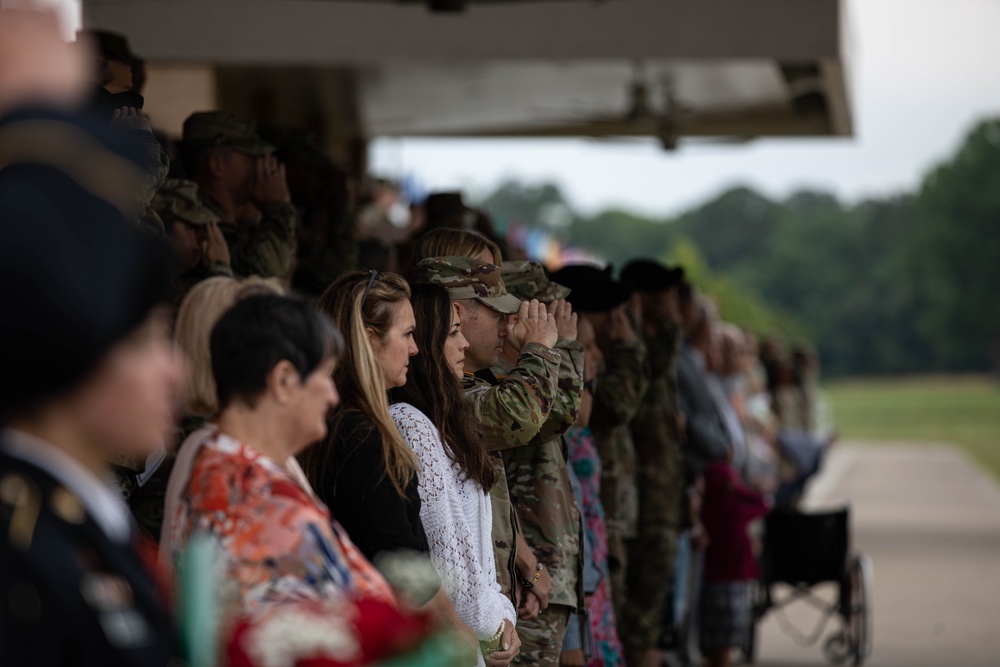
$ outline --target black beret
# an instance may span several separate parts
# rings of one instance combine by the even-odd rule
[[[631,295],[632,290],[612,277],[610,267],[603,269],[589,265],[569,265],[551,274],[551,280],[572,290],[567,299],[578,312],[605,312],[613,309],[624,303]]]
[[[434,222],[444,218],[449,218],[453,216],[463,214],[471,210],[464,202],[461,192],[436,192],[431,194],[424,200],[425,217],[430,222]]]
[[[654,260],[640,259],[629,262],[622,270],[620,276],[621,281],[637,291],[644,292],[657,292],[677,287],[684,281],[684,271],[682,267],[670,268]]]
[[[52,113],[24,112],[0,119],[0,272],[0,345],[4,380],[0,385],[0,414],[28,405],[72,387],[83,380],[107,351],[137,327],[166,293],[170,277],[168,253],[162,242],[126,222],[124,211],[134,198],[143,177],[136,161],[139,156],[120,133],[75,118]]]

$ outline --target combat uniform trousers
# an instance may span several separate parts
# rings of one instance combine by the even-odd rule
[[[572,610],[570,606],[559,604],[550,604],[536,619],[519,620],[516,628],[523,648],[512,664],[527,667],[558,667],[562,650],[563,642]]]

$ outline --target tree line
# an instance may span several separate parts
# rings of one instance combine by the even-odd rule
[[[914,192],[846,204],[827,192],[802,191],[777,201],[746,187],[734,187],[698,207],[670,219],[653,219],[622,210],[609,210],[590,216],[576,214],[557,186],[506,182],[481,202],[502,225],[518,222],[532,226],[545,226],[567,243],[587,249],[619,266],[633,257],[653,257],[684,265],[694,282],[718,300],[725,318],[763,333],[811,342],[819,349],[827,375],[846,375],[986,371],[997,368],[1000,363],[1000,118],[979,122],[954,154],[925,175]]]

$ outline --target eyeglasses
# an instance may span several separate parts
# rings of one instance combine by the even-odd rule
[[[362,307],[371,289],[378,274],[378,271],[374,269],[370,269],[370,277],[363,295],[361,302]]]

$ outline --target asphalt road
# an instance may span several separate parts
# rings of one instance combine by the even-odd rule
[[[806,506],[821,507],[851,502],[854,547],[871,557],[874,571],[874,651],[865,664],[874,667],[1000,667],[1000,488],[957,449],[946,446],[877,445],[861,443],[842,443],[829,454],[823,474],[812,483]],[[758,662],[762,667],[810,667],[826,664],[820,646],[800,647],[780,628],[778,616],[768,616],[761,626]],[[787,609],[786,620],[805,632],[813,629],[817,614],[799,602]]]

